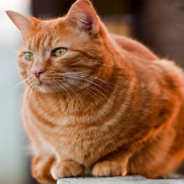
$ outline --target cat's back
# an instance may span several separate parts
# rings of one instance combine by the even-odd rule
[[[151,51],[145,46],[139,42],[127,37],[123,36],[116,35],[114,34],[110,34],[110,37],[113,38],[118,45],[123,49],[127,51],[132,54],[137,55],[135,56],[141,57],[147,60],[152,61],[158,59],[158,57]]]
[[[169,84],[169,83],[173,83],[177,85],[170,85],[172,89],[172,90],[176,90],[176,88],[180,90],[180,92],[184,94],[184,73],[182,69],[173,62],[166,59],[161,59],[157,56],[148,48],[139,42],[127,37],[117,35],[113,34],[110,34],[111,38],[125,51],[126,51],[126,59],[132,66],[137,74],[137,77],[142,76],[143,78],[147,78],[149,79],[154,78],[154,81],[158,76],[158,80],[162,80]],[[149,83],[148,80],[147,83]]]
[[[175,150],[178,158],[183,157],[184,153],[184,150],[182,146],[184,143],[183,137],[184,133],[184,73],[182,69],[173,62],[166,59],[159,59],[155,54],[142,44],[130,38],[122,36],[111,34],[111,38],[124,50],[127,51],[127,57],[128,61],[133,67],[137,77],[139,81],[138,85],[142,91],[142,94],[148,92],[146,95],[150,92],[150,94],[155,95],[156,99],[152,96],[149,97],[155,99],[151,102],[154,103],[158,101],[160,105],[165,103],[166,110],[172,109],[172,113],[177,109],[176,115],[172,122],[172,127],[174,127],[176,134],[173,144],[171,149]],[[172,103],[176,107],[174,108],[170,107]],[[131,57],[128,57],[130,52]],[[147,97],[143,96],[143,99]],[[136,97],[139,98],[139,96]],[[154,109],[151,110],[154,111]]]

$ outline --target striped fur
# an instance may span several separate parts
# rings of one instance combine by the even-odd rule
[[[23,105],[23,116],[25,128],[29,137],[33,156],[32,169],[33,176],[41,183],[54,183],[58,178],[83,175],[87,171],[95,176],[114,176],[130,174],[139,174],[149,178],[168,177],[170,173],[176,170],[184,156],[183,140],[184,132],[184,90],[184,82],[183,71],[172,62],[164,59],[160,59],[140,43],[127,38],[109,34],[105,27],[96,14],[90,2],[86,0],[79,0],[72,7],[68,14],[64,17],[52,20],[41,21],[31,17],[26,17],[34,23],[34,28],[28,30],[30,37],[22,32],[24,40],[19,52],[18,61],[20,73],[23,79],[27,79]],[[51,53],[54,49],[63,47],[68,48],[67,52],[62,57],[51,57]],[[36,67],[42,67],[45,71],[38,80],[30,71]],[[24,58],[25,51],[34,53],[34,60],[28,62]],[[21,22],[16,21],[7,13],[21,31]]]

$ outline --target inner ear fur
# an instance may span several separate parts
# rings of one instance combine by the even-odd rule
[[[28,38],[31,39],[30,34],[32,30],[33,30],[35,26],[35,22],[34,19],[36,18],[32,19],[29,17],[13,11],[6,11],[7,14],[12,21],[20,31],[21,33],[22,39],[25,40]]]
[[[67,21],[73,26],[77,27],[79,30],[87,32],[89,35],[96,34],[99,32],[98,17],[96,12],[91,2],[87,0],[78,0],[73,4],[68,13],[66,16],[65,20]]]

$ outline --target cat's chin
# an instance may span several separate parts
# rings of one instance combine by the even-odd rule
[[[40,92],[43,93],[52,93],[65,92],[63,90],[56,85],[50,83],[42,82],[40,84],[35,86],[34,88],[35,90]]]

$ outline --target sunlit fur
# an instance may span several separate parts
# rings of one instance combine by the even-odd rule
[[[34,26],[30,24],[26,29],[21,27],[21,22],[13,18],[19,15],[12,13],[7,13],[20,30],[24,40],[18,55],[18,61],[20,73],[26,83],[23,106],[23,116],[25,128],[30,140],[31,151],[33,156],[32,169],[32,175],[42,184],[54,183],[60,177],[80,176],[87,172],[97,176],[114,176],[130,174],[139,174],[149,178],[164,178],[176,170],[184,156],[184,107],[183,103],[184,91],[184,82],[183,71],[172,62],[165,59],[160,59],[140,43],[127,38],[109,34],[105,27],[96,14],[89,1],[85,0],[76,1],[66,17],[43,21],[26,17],[34,22]],[[93,27],[86,27],[86,22],[71,24],[70,19],[77,21],[81,18],[81,12],[90,14],[89,20]],[[60,57],[52,57],[52,50],[63,47],[68,48],[67,52]],[[45,71],[38,80],[30,71],[36,67],[42,67]],[[35,58],[31,61],[25,60],[25,52],[32,52]],[[29,24],[29,21],[25,19],[25,25]],[[81,10],[84,5],[85,12]],[[83,27],[79,26],[84,23]]]

